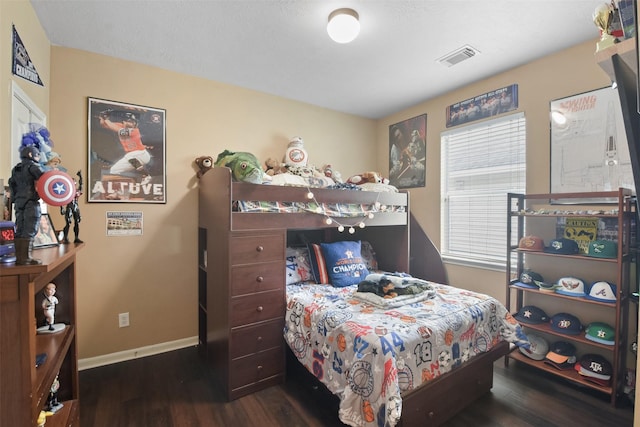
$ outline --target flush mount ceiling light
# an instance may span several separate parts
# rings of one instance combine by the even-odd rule
[[[328,20],[327,31],[332,40],[338,43],[348,43],[354,40],[358,35],[360,30],[359,17],[358,13],[352,9],[346,8],[342,8],[334,11],[329,15]]]

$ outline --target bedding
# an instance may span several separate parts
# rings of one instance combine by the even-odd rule
[[[395,426],[399,420],[402,412],[402,395],[458,367],[476,355],[488,351],[500,342],[505,340],[526,347],[528,343],[519,324],[499,301],[490,296],[441,284],[429,282],[433,289],[432,297],[393,308],[380,308],[371,303],[357,298],[358,285],[337,288],[330,285],[302,283],[288,285],[286,294],[287,302],[284,333],[285,340],[298,360],[333,393],[340,397],[339,418],[346,424],[354,426]]]

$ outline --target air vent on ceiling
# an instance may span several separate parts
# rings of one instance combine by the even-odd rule
[[[470,58],[471,58],[480,53],[478,50],[466,44],[465,46],[445,55],[436,61],[448,67],[450,67]]]

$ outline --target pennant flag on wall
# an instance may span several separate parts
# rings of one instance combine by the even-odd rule
[[[42,86],[44,86],[35,67],[29,57],[28,53],[21,40],[14,25],[13,28],[13,44],[12,67],[12,73],[24,79]]]

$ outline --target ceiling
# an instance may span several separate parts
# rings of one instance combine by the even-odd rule
[[[596,40],[599,31],[591,19],[594,10],[603,0],[471,0],[413,0],[324,1],[314,0],[30,0],[52,45],[79,49],[243,87],[367,118],[381,118],[447,92],[588,40]],[[361,33],[351,44],[337,44],[327,36],[326,25],[329,12],[342,7],[351,7],[360,14]],[[436,60],[466,45],[473,47],[481,53],[451,67],[444,66]]]

